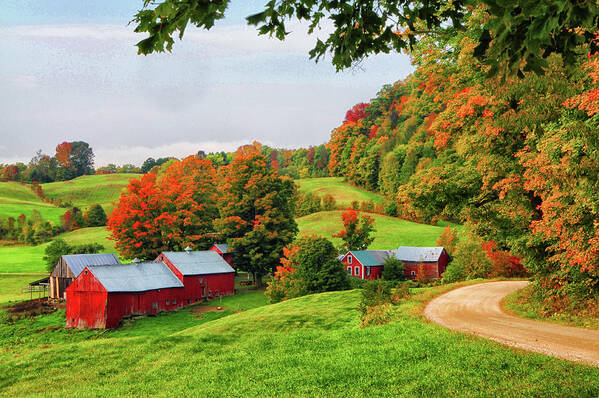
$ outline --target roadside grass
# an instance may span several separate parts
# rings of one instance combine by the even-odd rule
[[[15,328],[0,322],[0,395],[89,396],[150,395],[188,395],[240,397],[255,396],[336,396],[351,397],[374,396],[500,396],[597,396],[599,392],[599,369],[506,347],[483,339],[450,331],[414,315],[414,309],[437,293],[452,286],[422,289],[409,301],[396,307],[394,319],[390,324],[360,329],[358,307],[360,290],[316,294],[275,304],[258,307],[205,322],[189,327],[182,311],[145,320],[149,325],[136,321],[131,328],[140,328],[137,337],[126,333],[126,329],[102,333],[98,331],[69,331],[45,326],[65,322],[60,313],[40,317],[22,331],[26,336],[10,335]],[[256,299],[247,294],[235,297],[241,302]],[[177,328],[185,328],[176,333],[170,333]]]
[[[299,185],[299,192],[304,193],[310,193],[322,196],[329,194],[335,198],[337,205],[344,208],[349,206],[353,200],[359,202],[372,200],[376,203],[385,201],[383,196],[351,185],[343,181],[342,177],[325,177],[323,178],[313,178],[299,179],[294,181]]]
[[[535,300],[532,296],[532,286],[528,286],[506,296],[503,301],[503,305],[504,309],[517,316],[534,320],[559,324],[568,326],[588,328],[589,329],[599,329],[599,313],[596,304],[579,310],[575,312],[569,311],[553,314],[547,314],[544,310],[542,304]]]
[[[444,227],[416,223],[382,215],[368,213],[368,215],[375,219],[374,225],[376,229],[374,235],[375,239],[373,243],[369,248],[374,250],[381,249],[394,249],[401,245],[412,246],[436,246],[436,240],[443,231]],[[319,212],[296,219],[299,229],[299,236],[304,236],[313,234],[317,234],[332,240],[335,245],[339,245],[342,241],[338,238],[332,238],[333,235],[341,231],[343,227],[341,215],[344,211],[337,211]]]
[[[22,288],[27,286],[30,282],[43,278],[48,275],[45,273],[38,274],[0,274],[0,306],[7,303],[17,301],[29,300],[31,297],[36,298],[38,297],[38,293],[33,293],[33,297],[28,293],[22,293]]]
[[[112,202],[118,200],[121,192],[128,184],[131,178],[139,178],[141,174],[108,174],[104,175],[92,175],[79,177],[74,180],[49,183],[41,185],[47,197],[63,201],[68,202],[73,206],[84,208],[95,204],[99,204],[103,206],[104,210],[108,213],[113,209]]]
[[[0,274],[5,273],[41,273],[46,271],[43,259],[45,249],[50,242],[35,246],[19,245],[0,247]],[[64,239],[67,243],[72,244],[92,243],[93,242],[102,244],[105,248],[105,252],[115,252],[114,241],[107,239],[109,234],[105,227],[91,227],[76,230],[54,237]]]
[[[0,182],[0,218],[5,218],[12,217],[16,219],[23,214],[30,218],[34,210],[38,210],[44,219],[48,220],[56,224],[60,222],[60,217],[66,210],[45,202],[36,196],[27,185],[14,182]]]

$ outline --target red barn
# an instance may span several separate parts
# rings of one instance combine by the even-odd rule
[[[235,268],[233,262],[233,250],[228,244],[224,243],[220,244],[214,244],[209,250],[217,252],[231,267]]]
[[[340,260],[344,265],[349,275],[363,279],[378,279],[381,275],[385,260],[391,255],[389,250],[363,250],[361,251],[350,251],[345,255],[340,257]]]
[[[146,315],[175,309],[184,305],[183,298],[184,289],[182,283],[169,268],[166,264],[157,262],[150,263],[137,263],[122,265],[111,265],[89,266],[85,268],[66,290],[67,305],[66,310],[66,326],[73,328],[116,328],[123,317],[135,314]]]
[[[443,247],[415,247],[401,246],[397,249],[392,251],[393,255],[404,263],[404,274],[406,278],[414,279],[421,264],[424,266],[425,278],[432,279],[440,278],[444,272],[449,261],[449,257],[446,251]]]
[[[187,250],[183,252],[162,252],[155,261],[164,262],[184,285],[184,297],[186,304],[199,301],[205,298],[210,298],[234,294],[234,286],[235,270],[215,251],[195,251]]]

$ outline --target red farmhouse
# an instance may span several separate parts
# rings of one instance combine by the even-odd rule
[[[431,279],[440,278],[444,272],[449,261],[449,257],[446,251],[443,247],[415,247],[401,246],[397,249],[392,251],[393,255],[404,263],[404,275],[409,278],[414,279],[420,265],[424,265],[424,271],[426,279]]]
[[[415,278],[420,264],[424,265],[425,277],[429,279],[440,278],[445,270],[449,260],[449,256],[443,247],[412,247],[402,246],[395,250],[374,250],[350,251],[345,255],[340,257],[341,262],[343,263],[349,275],[363,279],[377,279],[381,276],[385,261],[389,256],[394,256],[403,262],[404,266],[404,276],[411,279]]]
[[[209,250],[217,252],[231,267],[235,268],[233,262],[233,250],[228,244],[224,243],[220,244],[214,244]]]
[[[111,328],[116,327],[124,316],[135,314],[153,314],[159,311],[168,311],[182,306],[183,302],[181,298],[184,292],[183,284],[164,263],[136,263],[124,265],[102,265],[86,267],[66,290],[67,305],[66,312],[66,327],[81,328]]]
[[[349,275],[363,279],[378,279],[381,275],[385,260],[390,256],[390,251],[384,250],[363,250],[361,251],[351,251],[340,258],[341,261],[344,265]]]
[[[168,266],[184,285],[186,305],[199,301],[204,298],[209,298],[234,294],[234,285],[235,271],[216,251],[195,251],[187,250],[183,252],[162,252],[155,261],[163,262]]]

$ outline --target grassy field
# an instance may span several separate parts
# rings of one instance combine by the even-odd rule
[[[415,223],[391,217],[375,214],[368,214],[376,220],[374,225],[376,229],[375,240],[369,249],[389,249],[396,248],[401,245],[414,246],[436,246],[436,241],[443,230],[443,226],[434,226]],[[302,217],[296,220],[300,231],[299,235],[302,236],[313,234],[321,235],[332,240],[336,245],[342,242],[337,238],[332,239],[331,236],[341,231],[343,226],[341,218],[342,211],[331,211],[329,212],[321,212]]]
[[[36,292],[33,297],[28,293],[22,293],[22,288],[27,286],[31,282],[44,277],[48,274],[29,274],[25,275],[15,274],[0,274],[0,306],[11,301],[19,301],[28,300],[32,297],[34,298],[38,297]]]
[[[312,295],[266,306],[256,293],[231,297],[247,310],[235,313],[207,313],[196,319],[188,310],[138,321],[111,332],[63,330],[64,316],[63,311],[29,320],[20,320],[11,325],[0,321],[0,395],[89,396],[152,395],[171,396],[327,396],[359,397],[366,396],[478,396],[482,397],[543,396],[597,396],[599,392],[599,369],[508,348],[486,340],[456,333],[424,321],[417,314],[423,299],[414,299],[395,308],[394,320],[386,325],[359,329],[359,290]],[[222,304],[226,309],[229,304],[226,297]]]
[[[39,273],[45,271],[45,265],[43,261],[44,251],[49,243],[35,246],[16,246],[0,247],[0,274],[5,273]],[[102,244],[105,248],[105,252],[115,252],[114,241],[107,239],[109,234],[105,227],[95,227],[91,228],[84,228],[60,235],[59,237],[64,239],[70,244],[78,244],[94,242]]]
[[[23,213],[29,218],[34,210],[38,210],[41,214],[42,218],[56,223],[60,223],[60,217],[66,210],[44,202],[33,193],[29,186],[14,182],[0,182],[0,218],[5,218],[12,217],[16,219]]]
[[[95,204],[101,204],[107,213],[112,210],[112,202],[118,200],[121,190],[127,186],[130,179],[135,178],[139,178],[140,174],[108,174],[106,175],[96,175],[84,176],[68,181],[50,183],[42,185],[44,192],[48,197],[71,203],[71,205],[83,208]]]
[[[348,207],[352,201],[367,201],[372,200],[376,203],[385,200],[382,196],[353,186],[344,182],[342,177],[327,177],[325,178],[313,178],[294,180],[299,186],[299,192],[305,193],[309,192],[321,196],[328,194],[332,195],[336,200],[338,206],[344,207]]]

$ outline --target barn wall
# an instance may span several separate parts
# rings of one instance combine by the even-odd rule
[[[163,311],[171,311],[184,306],[183,299],[184,288],[168,288],[148,291],[144,292],[136,292],[108,293],[107,306],[107,313],[106,328],[112,328],[117,327],[123,317],[137,314],[142,315],[154,314]]]
[[[381,277],[383,268],[382,266],[372,266],[370,267],[371,271],[369,276],[365,276],[366,279],[378,279]]]
[[[449,256],[445,250],[443,250],[438,261],[438,267],[439,277],[441,277],[445,271],[447,266],[449,262]]]
[[[425,262],[424,265],[425,277],[428,279],[434,279],[439,278],[439,267],[437,262]],[[415,279],[415,275],[410,274],[414,271],[417,275],[418,269],[421,263],[413,262],[404,262],[404,277],[411,279]]]
[[[234,284],[235,284],[234,280],[235,276],[231,271],[231,273],[215,274],[206,275],[202,276],[206,279],[206,288],[208,296],[211,297],[231,295],[235,293]]]
[[[106,310],[107,292],[97,279],[89,271],[85,270],[66,290],[67,301],[66,314],[66,326],[72,328],[102,328],[106,327]]]
[[[352,255],[353,259],[352,260],[352,264],[348,264],[347,259],[347,255],[342,258],[341,262],[343,263],[344,268],[348,274],[348,275],[356,277],[361,278],[364,272],[364,268],[357,258],[356,258]],[[351,267],[350,266],[352,267],[351,271],[351,275],[347,270],[347,267]],[[354,267],[359,267],[357,275],[356,272],[356,268]]]

